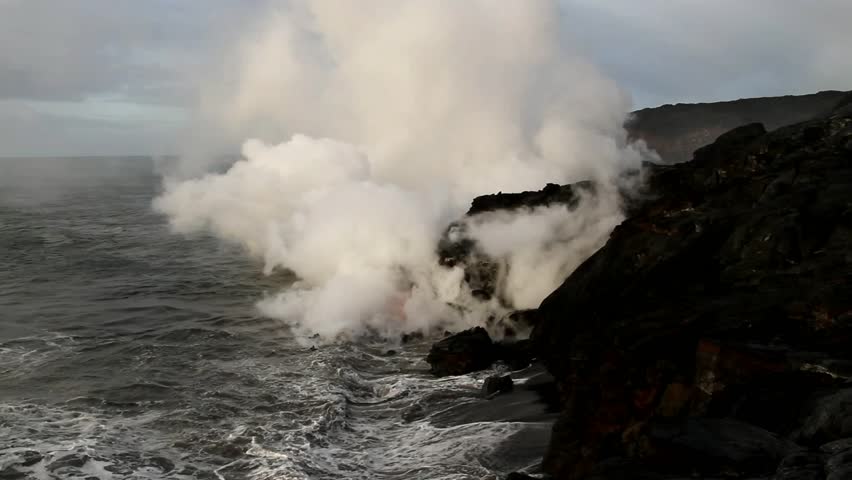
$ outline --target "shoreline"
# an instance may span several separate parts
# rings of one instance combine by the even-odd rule
[[[760,124],[743,125],[721,135],[715,142],[696,151],[692,161],[675,165],[645,165],[643,190],[627,200],[629,216],[611,235],[606,245],[580,266],[535,310],[530,356],[540,359],[555,378],[561,410],[542,464],[544,472],[557,478],[669,478],[724,475],[742,479],[771,474],[778,478],[809,478],[811,473],[838,479],[851,472],[852,444],[852,359],[849,348],[852,317],[849,246],[852,238],[847,209],[852,202],[852,111],[849,97],[824,116],[770,132]],[[429,360],[436,372],[477,370],[497,359],[469,330],[435,343]],[[572,197],[574,187],[552,185],[541,191],[479,197],[472,205],[521,208]],[[453,370],[440,362],[455,362],[465,367]]]

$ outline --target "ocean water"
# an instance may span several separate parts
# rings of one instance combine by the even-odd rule
[[[479,397],[481,382],[502,367],[472,375],[441,379],[429,377],[424,360],[430,341],[400,345],[380,339],[306,349],[296,342],[285,325],[259,315],[254,302],[294,281],[285,274],[263,276],[261,267],[238,248],[205,236],[187,238],[170,233],[166,220],[150,208],[161,186],[150,158],[75,158],[71,159],[0,159],[0,478],[121,479],[476,479],[499,478],[511,471],[535,467],[547,441],[553,414],[527,390],[490,401]],[[513,374],[519,384],[541,377],[534,368]]]

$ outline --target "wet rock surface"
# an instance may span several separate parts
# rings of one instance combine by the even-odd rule
[[[509,339],[496,342],[492,341],[487,331],[480,326],[448,336],[432,345],[426,360],[430,365],[430,373],[437,376],[461,375],[489,368],[494,362],[501,361],[512,370],[518,370],[528,367],[535,358],[532,342],[526,339],[522,340]]]
[[[487,398],[502,393],[506,393],[513,390],[513,381],[510,375],[496,375],[486,379],[483,384],[482,391],[482,395]]]
[[[561,204],[572,208],[578,204],[583,195],[594,195],[596,191],[595,184],[589,181],[584,181],[566,185],[548,184],[542,190],[517,193],[500,193],[475,197],[466,215],[471,216],[486,212],[502,210],[515,210],[521,208],[528,208],[544,207],[556,204]]]
[[[761,124],[748,124],[720,136],[716,142],[695,152],[691,163],[647,166],[647,188],[630,209],[629,218],[614,230],[607,244],[578,268],[539,308],[533,336],[534,350],[557,379],[562,413],[555,426],[544,469],[558,478],[679,478],[694,476],[734,478],[849,478],[844,456],[830,465],[820,445],[852,436],[850,385],[845,383],[852,354],[852,170],[852,113],[841,107],[825,117],[767,133]]]
[[[487,368],[495,361],[493,342],[484,328],[477,327],[447,337],[432,346],[426,360],[430,365],[430,372],[434,375],[439,376],[460,375]]]

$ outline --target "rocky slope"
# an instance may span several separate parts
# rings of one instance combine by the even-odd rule
[[[852,478],[852,322],[852,109],[848,102],[826,116],[767,133],[760,123],[734,129],[698,151],[691,162],[668,166],[649,166],[646,196],[613,232],[607,244],[581,266],[541,304],[533,337],[535,351],[558,381],[562,408],[544,468],[558,478],[673,478],[692,475],[733,478]]]
[[[555,478],[635,479],[711,478],[852,479],[852,152],[852,95],[846,95],[826,115],[767,133],[763,124],[752,123],[731,130],[696,152],[691,163],[645,166],[643,191],[624,197],[628,218],[613,231],[606,245],[574,271],[537,309],[517,314],[535,325],[531,342],[516,350],[521,365],[540,358],[554,376],[561,410],[543,466]],[[435,372],[458,374],[500,358],[480,330],[438,342],[429,358]],[[573,186],[549,186],[542,191],[485,196],[475,200],[470,213],[575,201],[578,189],[594,193],[594,185],[583,183]],[[475,244],[445,242],[440,250],[443,262],[464,264],[469,278],[489,292],[489,260],[476,252]],[[468,347],[466,338],[479,340]]]
[[[659,153],[664,163],[676,163],[689,160],[695,150],[710,143],[721,134],[735,127],[756,122],[762,123],[770,130],[808,120],[827,113],[846,93],[836,91],[826,91],[808,95],[742,99],[734,101],[710,103],[667,105],[639,110],[634,113],[626,126],[631,136],[645,140],[648,145]]]

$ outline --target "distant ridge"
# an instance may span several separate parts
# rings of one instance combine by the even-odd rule
[[[808,120],[831,111],[850,92],[836,91],[823,91],[815,94],[741,99],[723,102],[667,105],[635,111],[625,125],[631,138],[642,139],[659,154],[664,163],[677,163],[690,160],[694,151],[713,142],[719,135],[741,125],[758,122],[770,130]]]

